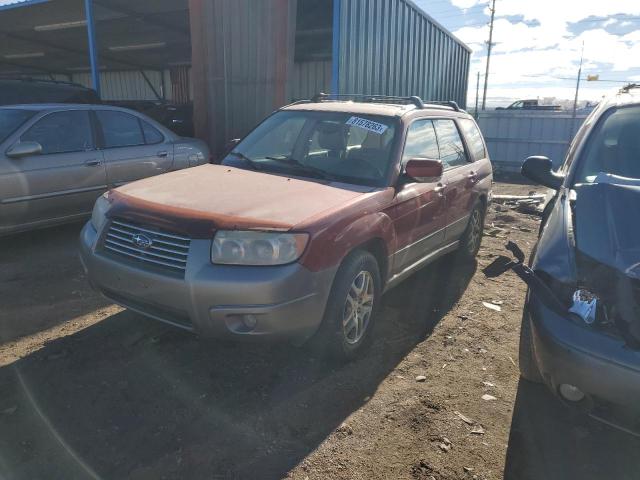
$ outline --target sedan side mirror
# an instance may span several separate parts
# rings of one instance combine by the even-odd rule
[[[405,175],[418,182],[425,183],[437,181],[442,176],[443,170],[442,162],[440,160],[424,158],[413,158],[406,162],[404,171]]]
[[[40,143],[33,141],[26,141],[24,142],[20,142],[15,144],[6,151],[6,156],[10,158],[21,158],[26,156],[37,155],[42,153],[42,146]]]
[[[522,175],[538,184],[557,190],[560,188],[564,180],[564,175],[554,172],[552,162],[550,159],[544,156],[531,156],[526,159],[521,169]]]

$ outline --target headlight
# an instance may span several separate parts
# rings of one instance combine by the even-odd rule
[[[93,209],[91,219],[91,223],[97,232],[101,230],[106,221],[106,213],[110,206],[110,204],[106,197],[106,193],[97,199]]]
[[[212,246],[211,259],[213,263],[220,264],[247,265],[280,265],[293,262],[301,256],[306,246],[308,239],[308,234],[302,233],[288,233],[241,231],[218,231],[215,235]]]

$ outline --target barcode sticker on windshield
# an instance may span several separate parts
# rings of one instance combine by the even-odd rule
[[[346,124],[364,129],[379,134],[383,134],[387,130],[388,126],[380,123],[369,120],[362,118],[353,116],[348,120],[347,120]]]

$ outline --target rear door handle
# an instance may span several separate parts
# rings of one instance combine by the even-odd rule
[[[99,166],[102,164],[101,160],[96,159],[93,159],[85,161],[85,165],[90,167]]]
[[[159,151],[158,153],[157,151],[157,156],[163,158],[168,156],[168,152],[166,151]]]

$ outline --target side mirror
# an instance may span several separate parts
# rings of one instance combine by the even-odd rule
[[[15,144],[6,151],[6,156],[10,158],[21,158],[26,156],[37,155],[42,153],[42,146],[40,143],[33,141],[26,141],[24,142],[20,142]]]
[[[522,175],[538,184],[557,190],[560,188],[564,179],[564,175],[554,172],[552,162],[549,158],[542,156],[531,156],[526,159],[521,169]]]
[[[443,170],[442,162],[440,160],[424,158],[413,158],[406,162],[404,171],[405,175],[418,182],[425,183],[437,181],[442,176]]]

